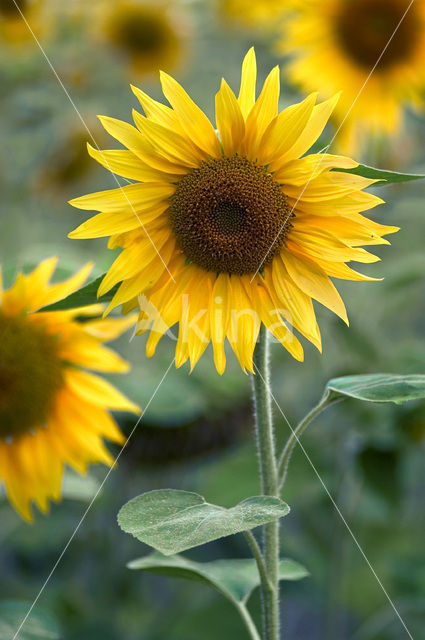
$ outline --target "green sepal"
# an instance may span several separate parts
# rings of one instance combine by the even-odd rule
[[[380,184],[378,182],[376,186],[385,186],[385,185],[411,181],[417,180],[425,178],[425,175],[419,174],[402,173],[388,170],[384,170],[363,164],[359,164],[358,166],[350,169],[335,169],[339,172],[349,173],[371,179],[382,181]]]

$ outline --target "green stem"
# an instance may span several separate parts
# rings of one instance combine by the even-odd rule
[[[292,432],[280,456],[277,471],[279,480],[278,484],[280,493],[286,480],[290,460],[294,449],[305,429],[324,409],[343,400],[339,398],[337,399],[322,399],[319,404],[310,411],[299,423]]]
[[[244,603],[240,602],[237,606],[240,615],[249,633],[250,638],[253,640],[261,640],[260,635],[255,625],[247,608]]]
[[[259,545],[253,533],[249,530],[244,532],[245,537],[250,547],[256,562],[258,570],[260,576],[261,584],[269,584],[266,568],[263,556]]]
[[[262,494],[278,497],[279,493],[271,404],[270,383],[269,349],[267,329],[262,325],[260,330],[259,339],[254,352],[254,374],[252,378],[252,382],[255,411],[255,423],[261,482]],[[279,640],[279,583],[278,579],[279,557],[279,521],[264,525],[264,560],[267,582],[263,578],[261,586],[264,612],[264,640]]]

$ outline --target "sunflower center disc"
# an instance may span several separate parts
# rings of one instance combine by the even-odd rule
[[[17,18],[21,18],[17,6],[23,12],[27,5],[27,0],[17,0],[15,5],[14,0],[0,0],[0,14],[1,14],[7,17]]]
[[[113,15],[113,20],[109,26],[112,40],[121,47],[134,54],[145,55],[153,54],[163,49],[167,44],[170,29],[166,21],[162,19],[155,10],[150,11],[142,8],[135,7],[118,13]]]
[[[221,272],[240,275],[254,273],[265,264],[269,263],[281,247],[291,225],[291,209],[279,185],[266,170],[242,157],[236,156],[211,160],[203,163],[180,180],[172,200],[170,215],[171,224],[180,248],[189,260],[208,271]]]
[[[359,64],[371,70],[383,53],[378,65],[379,69],[387,68],[404,61],[414,49],[419,28],[416,12],[413,5],[404,16],[409,4],[409,0],[346,0],[341,3],[341,9],[336,19],[338,36],[345,51]]]
[[[17,316],[9,317],[0,312],[0,438],[14,437],[44,425],[52,408],[56,393],[63,384],[62,364],[57,354],[57,342],[55,337],[46,333],[43,328],[37,326],[24,317]]]

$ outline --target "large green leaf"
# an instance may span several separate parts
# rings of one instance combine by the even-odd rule
[[[81,288],[68,296],[57,302],[47,306],[42,309],[44,311],[49,311],[64,310],[72,308],[76,308],[93,304],[100,302],[107,303],[111,301],[119,286],[119,284],[115,285],[111,290],[100,298],[97,296],[97,292],[102,280],[106,274],[105,273],[92,281],[91,281]]]
[[[37,608],[32,611],[19,632],[18,640],[59,640],[60,634],[56,623],[50,614]],[[19,601],[2,601],[0,604],[0,640],[12,640],[15,636],[19,628],[30,610],[31,602]]]
[[[334,395],[345,396],[355,398],[361,400],[375,402],[393,402],[399,404],[412,400],[425,398],[425,375],[370,374],[372,375],[364,375],[350,376],[332,379],[327,384],[325,392],[325,398]]]
[[[425,178],[425,175],[401,173],[388,170],[383,170],[363,164],[359,164],[358,166],[350,169],[337,169],[340,171],[357,175],[372,179],[382,180],[381,184],[377,184],[377,186],[382,186],[397,183],[411,181]]]
[[[231,601],[246,602],[254,589],[260,585],[259,573],[254,559],[242,559],[220,560],[200,563],[192,561],[178,555],[167,557],[159,553],[155,552],[148,556],[131,561],[127,566],[131,569],[145,571],[156,574],[189,579],[205,583],[215,588]],[[281,559],[279,567],[279,580],[299,580],[309,575],[307,570],[300,564],[290,559]]]
[[[203,497],[196,493],[169,489],[148,492],[136,497],[123,506],[118,515],[118,522],[121,528],[165,555],[171,555],[223,537],[254,528],[287,515],[290,507],[278,498],[267,496],[251,497],[229,509],[207,503]]]

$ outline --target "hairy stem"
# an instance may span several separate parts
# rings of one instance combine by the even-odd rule
[[[245,604],[239,603],[237,607],[240,615],[245,625],[251,639],[254,640],[261,640],[260,634],[257,629]]]
[[[270,370],[268,336],[266,328],[262,325],[260,330],[259,339],[254,352],[254,374],[252,378],[252,382],[255,411],[255,424],[262,494],[278,497],[279,493],[277,468],[271,405],[270,384]],[[278,578],[279,556],[279,521],[264,525],[264,562],[267,580],[262,579],[262,594],[264,614],[264,640],[279,640],[279,583]]]

